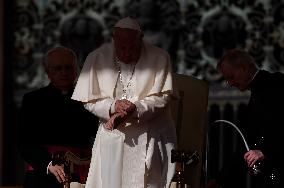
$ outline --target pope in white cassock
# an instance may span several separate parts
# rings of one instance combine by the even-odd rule
[[[167,52],[144,41],[143,34],[137,21],[131,18],[127,17],[118,21],[114,26],[113,39],[111,43],[105,44],[89,54],[84,64],[75,89],[72,98],[85,103],[85,108],[93,113],[100,118],[100,126],[93,146],[91,163],[85,188],[168,188],[175,171],[175,164],[171,162],[171,150],[176,147],[176,136],[175,129],[170,109],[170,102],[174,96],[170,57]]]

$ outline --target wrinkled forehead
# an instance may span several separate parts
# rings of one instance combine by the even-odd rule
[[[53,51],[52,51],[48,54],[47,55],[47,62],[48,66],[62,65],[65,64],[75,65],[76,61],[74,54],[71,51],[63,49],[58,49]]]
[[[117,27],[114,29],[113,38],[116,41],[126,42],[133,41],[137,41],[141,36],[141,32],[137,30],[125,28],[121,28]]]

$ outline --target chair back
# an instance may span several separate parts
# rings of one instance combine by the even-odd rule
[[[189,184],[191,188],[200,188],[204,178],[204,174],[205,150],[206,138],[207,116],[207,109],[209,89],[208,83],[204,81],[191,76],[178,74],[174,74],[174,79],[175,85],[179,94],[178,99],[173,101],[172,106],[172,111],[175,122],[177,134],[178,144],[178,150],[188,152],[189,154],[193,154],[197,153],[199,157],[199,161],[195,164],[184,165],[185,172],[184,173],[184,178],[185,182]]]

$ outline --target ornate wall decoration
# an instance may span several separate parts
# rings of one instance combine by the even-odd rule
[[[145,38],[168,51],[173,63],[173,70],[178,73],[187,74],[210,82],[209,105],[209,123],[219,118],[226,118],[235,121],[240,117],[249,94],[230,89],[226,89],[224,81],[220,74],[216,71],[216,64],[222,53],[228,49],[237,47],[245,49],[253,56],[260,67],[269,71],[279,71],[284,72],[284,0],[235,0],[175,0],[96,0],[16,0],[14,4],[14,16],[13,47],[13,59],[4,63],[12,63],[13,70],[15,103],[19,106],[23,94],[29,91],[46,85],[48,81],[42,67],[42,63],[45,52],[52,47],[59,45],[64,45],[73,49],[78,54],[78,66],[82,67],[87,54],[104,42],[111,41],[112,27],[117,20],[126,15],[136,17],[144,30]],[[223,165],[225,149],[221,145],[225,139],[223,130],[217,130],[216,137],[219,151],[212,156],[213,165],[209,169],[209,174]],[[232,136],[233,147],[228,148],[236,151],[237,145],[236,136]]]
[[[47,80],[41,65],[45,51],[50,48],[57,45],[65,45],[75,50],[79,59],[79,66],[81,67],[87,54],[104,42],[110,40],[113,25],[121,16],[128,15],[138,18],[144,31],[146,39],[165,49],[169,52],[173,62],[173,70],[179,73],[191,75],[207,81],[213,86],[213,91],[209,96],[223,96],[228,90],[223,91],[224,87],[223,77],[215,70],[216,63],[225,50],[236,47],[243,48],[253,55],[260,67],[272,71],[284,71],[284,25],[283,16],[284,2],[280,0],[276,1],[231,1],[227,0],[221,1],[186,1],[156,0],[158,1],[144,0],[131,1],[125,0],[101,0],[52,0],[48,1],[42,0],[21,0],[16,2],[16,13],[14,37],[15,38],[13,67],[16,90],[16,101],[20,101],[22,94],[27,91],[45,85]],[[237,93],[231,95],[242,95]]]
[[[237,47],[244,48],[254,56],[260,67],[273,71],[283,71],[284,55],[283,9],[284,5],[283,1],[186,1],[182,0],[176,1],[163,1],[139,0],[135,1],[119,0],[114,1],[108,0],[101,1],[89,0],[78,1],[74,0],[52,0],[48,1],[40,0],[21,0],[16,3],[15,16],[16,14],[14,38],[15,38],[14,78],[17,89],[29,90],[46,84],[46,79],[40,65],[45,51],[53,46],[60,45],[69,46],[77,52],[81,66],[87,54],[105,41],[110,39],[113,24],[124,15],[130,15],[136,17],[140,22],[145,32],[146,39],[169,51],[172,58],[174,71],[185,74],[189,74],[214,83],[223,81],[215,70],[216,61],[226,49]]]
[[[159,0],[155,1],[147,0],[132,1],[128,0],[54,0],[16,0],[14,40],[14,80],[16,87],[16,100],[20,100],[22,93],[45,85],[47,81],[41,65],[45,51],[56,45],[65,45],[75,50],[79,59],[79,67],[81,67],[87,54],[104,42],[110,40],[113,24],[124,15],[129,15],[137,18],[145,32],[145,39],[151,41],[169,52],[173,61],[173,68],[175,72],[192,75],[209,82],[213,85],[223,84],[223,79],[215,69],[217,61],[225,50],[236,47],[244,48],[254,56],[259,66],[270,71],[283,71],[284,63],[284,16],[283,12],[284,2],[280,0],[268,1],[231,1],[227,0],[221,1],[211,1]]]

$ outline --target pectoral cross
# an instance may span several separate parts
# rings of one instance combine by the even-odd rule
[[[121,99],[127,99],[127,97],[126,93],[123,93],[121,97]]]

